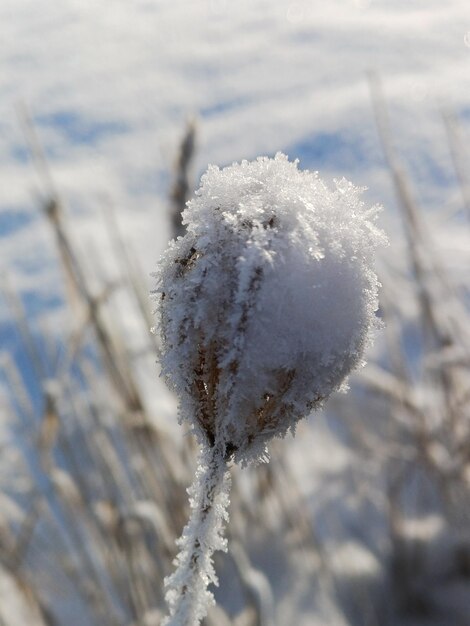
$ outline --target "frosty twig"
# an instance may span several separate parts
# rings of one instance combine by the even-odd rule
[[[225,458],[220,448],[213,447],[208,450],[203,450],[193,486],[188,490],[191,506],[191,517],[178,542],[180,551],[175,562],[176,570],[167,580],[167,600],[170,610],[170,617],[164,622],[164,626],[178,626],[196,624],[206,615],[208,605],[213,602],[213,594],[206,589],[209,584],[218,584],[212,561],[212,556],[215,550],[226,550],[226,542],[222,534],[224,522],[228,520],[227,510],[230,484],[230,479]]]

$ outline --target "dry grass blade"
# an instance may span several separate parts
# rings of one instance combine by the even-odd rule
[[[172,233],[175,238],[184,235],[186,229],[183,225],[181,216],[182,212],[185,208],[191,189],[189,170],[193,159],[195,149],[196,127],[194,120],[189,120],[187,127],[181,143],[176,165],[175,180],[170,196],[172,204],[171,209],[171,213]]]
[[[10,308],[11,314],[21,337],[25,348],[28,354],[31,364],[34,369],[37,380],[43,380],[46,376],[46,370],[39,350],[29,325],[26,313],[20,298],[4,275],[0,284],[0,292]]]
[[[27,388],[15,362],[10,353],[6,351],[2,351],[0,354],[0,366],[4,373],[5,379],[15,401],[22,419],[28,422],[33,418],[34,412],[34,408]]]

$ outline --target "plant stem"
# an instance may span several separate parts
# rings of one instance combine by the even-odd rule
[[[198,626],[207,613],[208,606],[213,603],[213,595],[208,589],[209,585],[218,583],[212,560],[213,553],[217,550],[226,550],[226,541],[222,535],[224,524],[228,519],[227,508],[229,501],[230,478],[225,457],[219,445],[201,450],[199,465],[194,482],[189,490],[191,509],[190,519],[178,541],[180,551],[175,561],[176,571],[166,579],[166,598],[169,608],[169,615],[161,626]]]

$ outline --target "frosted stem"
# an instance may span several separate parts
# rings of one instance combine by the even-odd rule
[[[210,584],[219,584],[214,568],[212,556],[216,550],[226,550],[226,540],[222,535],[224,524],[228,519],[227,508],[229,501],[230,477],[224,456],[220,449],[216,446],[201,451],[200,460],[194,483],[188,491],[190,497],[191,513],[189,521],[183,531],[181,538],[177,541],[180,551],[174,562],[176,566],[175,572],[166,579],[166,599],[169,609],[169,615],[161,626],[198,626],[207,613],[208,606],[214,602],[213,594],[207,589]]]

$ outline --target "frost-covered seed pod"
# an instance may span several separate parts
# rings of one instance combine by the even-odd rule
[[[280,153],[274,159],[262,158],[224,168],[209,167],[195,196],[183,214],[188,233],[170,244],[158,267],[156,295],[159,300],[157,330],[162,340],[160,359],[164,377],[180,398],[180,418],[188,422],[203,443],[221,448],[225,457],[243,461],[262,456],[268,439],[275,435],[282,435],[343,385],[349,372],[360,364],[376,318],[378,281],[373,268],[373,252],[385,237],[373,224],[378,207],[369,208],[359,199],[362,191],[343,179],[331,191],[315,173],[299,171],[296,164]]]

